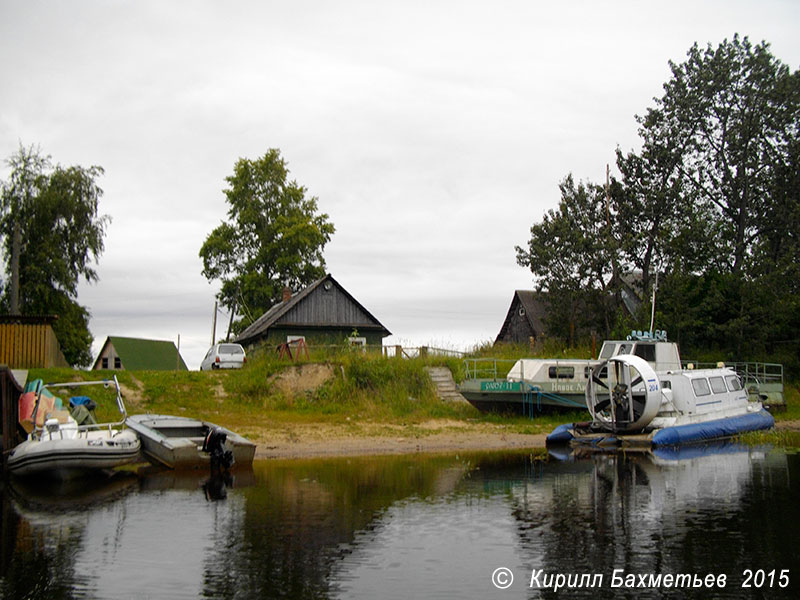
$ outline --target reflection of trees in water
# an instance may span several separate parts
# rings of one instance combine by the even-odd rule
[[[600,454],[572,462],[549,464],[545,478],[527,482],[514,490],[512,503],[520,544],[530,562],[529,567],[549,573],[599,573],[605,576],[604,588],[591,590],[592,595],[614,595],[609,582],[614,568],[637,574],[663,573],[726,574],[730,582],[728,589],[738,591],[742,572],[745,568],[797,568],[797,556],[787,543],[800,534],[796,519],[798,490],[783,454],[766,455],[756,450],[739,447],[725,447],[718,453],[663,460],[650,455]],[[783,511],[793,517],[789,523],[777,518],[765,519],[765,510]],[[630,590],[635,597],[662,596],[666,590]],[[684,590],[686,596],[703,597],[709,590]]]
[[[272,461],[256,465],[257,485],[242,491],[246,499],[246,507],[238,525],[217,527],[212,552],[205,560],[204,595],[217,598],[249,597],[254,598],[325,598],[337,592],[330,584],[332,570],[344,555],[352,551],[351,545],[358,534],[374,531],[380,526],[378,519],[393,503],[408,497],[428,497],[442,492],[443,487],[454,485],[461,476],[454,476],[453,458],[385,457],[371,457],[321,461]]]

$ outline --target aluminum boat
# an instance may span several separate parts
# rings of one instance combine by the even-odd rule
[[[203,420],[179,416],[143,414],[129,416],[126,421],[128,427],[136,432],[140,437],[144,454],[151,463],[172,468],[191,468],[210,467],[214,454],[209,446],[209,436],[218,440],[225,453],[229,452],[233,465],[251,465],[254,458],[256,445],[233,431]]]

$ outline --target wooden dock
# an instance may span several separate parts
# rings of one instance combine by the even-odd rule
[[[0,365],[0,398],[2,405],[1,413],[2,417],[2,469],[5,474],[6,458],[9,452],[24,439],[21,434],[18,425],[18,410],[19,398],[23,390],[22,385],[18,382],[13,373],[6,365]]]

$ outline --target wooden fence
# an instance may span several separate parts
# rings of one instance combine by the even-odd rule
[[[69,366],[61,351],[58,341],[49,322],[31,322],[27,320],[6,320],[0,323],[0,364],[5,364],[12,368],[22,369],[35,368],[64,367]]]

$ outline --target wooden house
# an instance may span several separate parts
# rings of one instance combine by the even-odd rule
[[[247,347],[263,345],[278,345],[303,337],[310,344],[339,344],[352,336],[355,330],[364,345],[381,345],[384,337],[392,334],[329,274],[295,294],[285,293],[282,302],[275,305],[239,334],[235,341]]]
[[[69,365],[62,352],[58,341],[52,327],[57,318],[56,316],[16,316],[0,316],[0,363],[18,369],[61,367],[68,367]]]
[[[94,370],[188,370],[186,365],[173,342],[114,336],[108,336],[92,368]]]
[[[546,306],[540,293],[524,290],[516,290],[504,322],[496,338],[495,343],[501,342],[531,345],[545,333],[544,320],[546,312]]]

